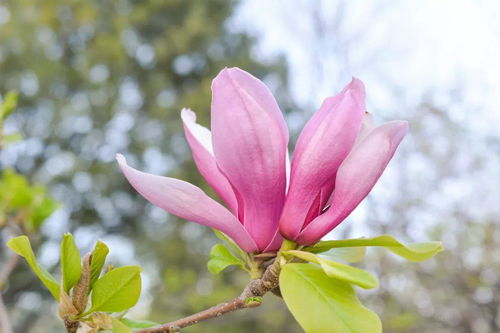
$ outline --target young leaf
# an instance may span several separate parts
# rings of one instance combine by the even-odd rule
[[[106,244],[98,240],[92,252],[92,258],[90,268],[91,270],[90,289],[98,279],[100,275],[105,262],[105,260],[109,252],[109,249]]]
[[[352,247],[348,248],[334,248],[325,253],[325,255],[334,260],[338,260],[346,262],[353,263],[359,262],[365,258],[366,252],[366,247]]]
[[[132,333],[132,330],[126,325],[118,319],[114,317],[110,317],[112,321],[112,332],[115,333]]]
[[[396,254],[408,260],[415,261],[423,261],[432,257],[443,250],[441,242],[430,242],[406,244],[401,243],[391,236],[387,235],[383,235],[373,238],[364,238],[340,240],[322,241],[311,247],[306,248],[303,250],[315,253],[319,253],[327,251],[333,248],[355,247],[366,246],[384,247]]]
[[[128,327],[132,329],[148,328],[160,325],[159,323],[154,322],[146,320],[133,320],[126,318],[122,318],[121,321]]]
[[[12,250],[24,258],[37,276],[47,288],[51,293],[56,300],[59,301],[61,287],[57,280],[43,267],[37,262],[30,243],[29,238],[23,235],[11,239],[7,242],[7,246]]]
[[[90,310],[86,314],[97,311],[110,312],[118,312],[126,310],[130,308],[136,304],[140,295],[141,287],[141,279],[140,274],[141,270],[139,266],[123,266],[110,271],[101,277],[93,286],[91,300],[92,298],[92,305]]]
[[[329,278],[319,266],[308,264],[291,263],[284,266],[280,275],[280,289],[286,304],[295,318],[307,333],[382,333],[381,323],[377,315],[363,306],[359,301],[351,285],[338,279]]]
[[[78,249],[71,234],[66,232],[63,237],[61,243],[61,258],[62,280],[63,288],[67,293],[79,280],[82,272],[81,259]]]
[[[217,238],[218,238],[224,242],[229,246],[229,249],[233,251],[233,253],[237,254],[242,258],[247,258],[247,253],[240,248],[231,238],[222,232],[218,230],[214,229],[212,229]]]
[[[233,255],[224,245],[220,244],[216,244],[211,250],[210,255],[210,259],[207,264],[209,271],[213,274],[217,274],[219,273],[229,266],[234,265],[238,266],[245,270],[245,263],[241,260]]]
[[[319,264],[325,273],[330,277],[345,281],[349,283],[355,284],[365,289],[370,289],[375,288],[379,285],[377,279],[367,271],[350,266],[325,259],[309,252],[292,250],[284,252],[287,254],[292,255],[300,259],[318,264]]]

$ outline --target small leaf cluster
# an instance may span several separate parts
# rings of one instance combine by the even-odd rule
[[[30,185],[27,179],[23,176],[10,169],[5,169],[0,176],[0,227],[6,226],[10,222],[14,223],[22,230],[27,233],[31,233],[37,230],[43,221],[53,213],[58,208],[58,204],[47,192],[45,187],[37,185]],[[14,111],[17,105],[18,96],[17,92],[9,92],[3,96],[2,102],[0,105],[0,148],[23,138],[19,133],[13,133],[5,136],[3,127],[5,119]]]
[[[210,252],[210,258],[207,264],[208,270],[213,274],[218,274],[230,266],[236,266],[250,273],[252,265],[252,261],[250,255],[243,251],[231,238],[219,231],[214,229],[213,231],[218,238],[224,242],[224,244],[217,244],[213,246]]]
[[[46,287],[59,304],[59,314],[69,332],[76,331],[79,327],[85,328],[87,332],[96,332],[102,330],[110,330],[114,332],[132,332],[130,327],[149,327],[156,324],[149,322],[135,322],[116,317],[110,314],[126,311],[135,305],[139,298],[141,290],[141,268],[137,266],[124,266],[116,268],[109,266],[104,269],[109,249],[105,243],[98,241],[93,250],[82,258],[71,234],[67,233],[63,237],[61,241],[60,257],[62,282],[60,282],[42,266],[37,261],[29,240],[27,236],[20,236],[10,239],[7,244],[9,248],[24,258],[35,274]]]
[[[47,193],[47,189],[43,186],[35,185],[30,185],[25,177],[10,169],[5,169],[0,177],[0,207],[3,207],[0,211],[0,226],[4,226],[10,221],[18,225],[24,232],[31,233],[37,230],[45,219],[49,217],[59,206],[57,202]]]
[[[378,281],[370,272],[337,261],[352,262],[357,262],[363,259],[366,246],[383,247],[403,258],[413,261],[422,261],[430,258],[442,250],[441,242],[414,243],[406,245],[387,235],[383,235],[372,238],[348,239],[342,240],[322,241],[313,246],[304,248],[300,250],[287,250],[282,253],[286,260],[282,268],[279,281],[281,294],[290,311],[306,332],[324,333],[347,332],[357,333],[366,332],[374,333],[382,332],[382,325],[377,315],[362,305],[356,295],[354,286],[360,287],[364,289],[370,289],[378,287]],[[324,257],[317,254],[326,253]]]
[[[379,316],[362,305],[355,293],[355,287],[370,289],[378,287],[378,279],[369,272],[347,264],[359,262],[364,259],[367,247],[382,247],[407,260],[418,262],[426,260],[443,250],[441,242],[432,242],[404,244],[389,235],[367,238],[321,241],[313,246],[303,247],[286,240],[280,252],[254,255],[245,253],[228,236],[216,231],[216,235],[226,244],[217,244],[212,248],[207,268],[215,275],[230,266],[236,266],[250,273],[253,278],[259,278],[262,271],[258,266],[267,261],[277,260],[281,262],[281,271],[279,279],[280,292],[291,313],[306,332],[323,333],[361,333],[368,332],[372,333],[383,332]],[[256,269],[258,275],[253,275]]]

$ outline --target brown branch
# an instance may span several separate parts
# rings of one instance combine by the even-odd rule
[[[221,316],[227,313],[241,309],[257,307],[261,304],[261,297],[268,292],[278,287],[279,283],[280,264],[277,258],[272,265],[268,266],[261,278],[252,280],[246,286],[240,296],[229,302],[223,303],[189,316],[160,326],[138,330],[136,333],[170,333],[177,332],[181,329],[198,323],[198,322]]]
[[[0,290],[3,290],[5,285],[7,282],[9,277],[12,272],[17,266],[20,260],[20,256],[16,254],[12,253],[7,261],[2,268],[0,272]]]

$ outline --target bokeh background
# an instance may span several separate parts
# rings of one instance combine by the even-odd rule
[[[366,201],[328,238],[367,236],[389,233],[405,241],[442,240],[447,251],[422,264],[407,263],[383,251],[372,250],[361,266],[379,275],[381,288],[360,295],[382,318],[386,332],[481,333],[500,332],[500,3],[494,0],[324,1],[290,0],[269,1],[181,0],[0,0],[0,95],[12,89],[20,92],[20,107],[6,122],[6,131],[22,131],[25,140],[0,151],[0,168],[12,167],[37,183],[45,184],[62,205],[42,227],[40,234],[33,239],[40,261],[57,274],[59,240],[64,232],[72,231],[81,250],[88,251],[99,238],[111,247],[111,261],[117,265],[138,263],[142,266],[145,292],[130,316],[166,322],[236,296],[245,283],[246,275],[235,271],[212,277],[205,266],[209,250],[216,240],[210,230],[176,218],[147,203],[128,186],[113,159],[117,152],[125,153],[131,165],[149,172],[187,179],[212,193],[196,170],[182,132],[179,114],[181,107],[194,108],[203,124],[209,125],[210,81],[222,67],[239,66],[264,80],[275,93],[295,139],[306,120],[318,108],[323,98],[337,93],[355,75],[367,85],[368,108],[378,122],[406,118],[412,128],[383,177]],[[56,304],[24,264],[17,268],[3,294],[17,332],[65,332],[57,316]],[[191,332],[301,332],[299,327],[274,295],[267,295],[261,308],[232,314],[185,330]],[[2,245],[0,264],[5,261],[7,249]],[[11,235],[2,231],[2,244]]]

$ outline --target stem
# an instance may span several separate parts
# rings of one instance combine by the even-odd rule
[[[16,254],[12,254],[7,261],[0,272],[0,292],[3,290],[6,283],[10,275],[17,265],[18,265],[20,257]],[[8,312],[2,297],[0,293],[0,323],[1,332],[6,333],[13,333],[13,331]]]
[[[20,256],[16,254],[12,254],[2,268],[0,272],[0,291],[4,289],[4,287],[7,282],[9,277],[12,272],[16,267],[18,264],[20,260]]]
[[[288,240],[284,240],[279,252],[273,263],[268,266],[260,278],[254,279],[249,282],[243,291],[240,296],[229,302],[219,304],[210,308],[184,318],[155,327],[142,329],[134,332],[137,333],[170,333],[177,332],[181,329],[196,324],[201,321],[221,316],[228,313],[241,309],[257,307],[261,304],[261,299],[267,292],[275,290],[279,285],[279,275],[282,267],[286,262],[280,252],[297,248],[297,244]]]
[[[170,333],[177,332],[182,328],[190,326],[202,321],[216,317],[241,309],[257,307],[261,304],[261,297],[268,292],[277,287],[279,283],[280,261],[276,259],[273,264],[268,267],[260,279],[251,280],[240,295],[240,296],[229,302],[223,303],[184,318],[168,323],[156,327],[143,329],[136,331],[136,333],[151,333],[155,332]]]

